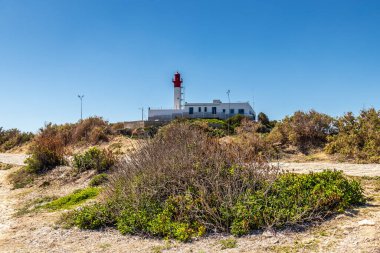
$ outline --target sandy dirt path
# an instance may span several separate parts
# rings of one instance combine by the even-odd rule
[[[331,169],[342,170],[346,175],[355,176],[380,176],[380,164],[359,164],[337,163],[319,162],[299,163],[295,163],[282,162],[278,163],[273,163],[273,165],[279,164],[280,168],[284,170],[293,171],[299,173],[306,173],[311,171],[316,172],[322,171],[325,169]],[[0,153],[0,162],[10,164],[20,165],[24,165],[24,161],[28,156],[24,154],[4,154]]]
[[[9,172],[9,171],[0,170],[0,253],[3,243],[5,243],[5,235],[10,233],[11,228],[14,223],[13,215],[14,211],[14,207],[17,201],[17,199],[12,198],[11,187],[8,182],[7,183],[6,177]]]
[[[17,165],[24,165],[24,160],[29,156],[25,154],[12,154],[0,153],[0,162],[3,163]]]
[[[337,163],[320,162],[300,163],[290,163],[280,162],[279,165],[281,169],[290,171],[291,172],[293,171],[299,173],[305,173],[313,171],[314,172],[318,172],[322,171],[326,169],[334,169],[343,171],[344,174],[352,176],[369,176],[373,177],[376,176],[380,176],[380,164],[359,164]],[[275,162],[274,165],[278,165]]]

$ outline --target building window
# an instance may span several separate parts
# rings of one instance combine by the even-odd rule
[[[200,106],[199,108],[198,106],[198,112],[200,113],[202,111]]]
[[[226,109],[221,110],[224,112],[222,113],[226,113]]]
[[[194,112],[194,108],[193,107],[189,107],[189,114],[193,114]]]
[[[235,114],[235,110],[234,109],[230,109],[230,114]]]
[[[204,112],[207,112],[207,107],[204,107]]]
[[[239,109],[238,112],[238,114],[244,115],[245,111],[244,113],[244,109]]]

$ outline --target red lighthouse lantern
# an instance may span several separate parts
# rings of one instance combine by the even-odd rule
[[[174,85],[174,109],[178,110],[181,109],[182,91],[182,85],[183,79],[182,81],[181,76],[179,72],[177,72],[174,74],[174,78],[172,81]]]

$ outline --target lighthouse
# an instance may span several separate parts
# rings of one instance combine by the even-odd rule
[[[172,81],[174,85],[174,109],[179,110],[181,109],[182,91],[182,85],[183,79],[182,81],[181,76],[179,72],[177,72],[174,74],[174,78]]]

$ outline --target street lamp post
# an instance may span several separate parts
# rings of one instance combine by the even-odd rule
[[[141,114],[142,122],[144,122],[144,108],[142,107],[138,109],[141,110]]]
[[[83,105],[82,107],[84,95],[78,95],[79,100],[80,98],[81,104],[81,122],[83,119],[83,113],[82,115],[83,109]]]
[[[230,90],[227,91],[228,101],[228,119],[227,117],[228,125],[228,136],[230,133],[230,121],[228,120],[230,117],[231,110],[230,107]]]

